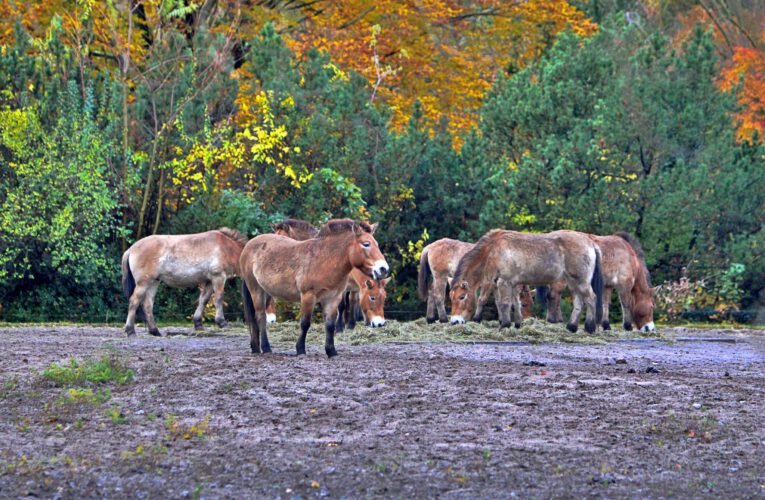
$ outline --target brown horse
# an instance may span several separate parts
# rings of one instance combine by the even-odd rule
[[[503,300],[500,305],[510,305],[516,328],[520,328],[522,320],[521,306],[517,286],[523,284],[550,284],[563,279],[574,292],[574,308],[567,328],[572,332],[576,332],[582,307],[586,306],[585,331],[594,332],[602,311],[602,277],[600,249],[584,234],[572,231],[557,231],[545,234],[532,234],[501,230],[492,230],[481,238],[476,244],[459,262],[454,278],[450,297],[452,302],[452,323],[464,323],[464,313],[475,299],[475,289],[482,283],[504,279],[504,289],[512,295],[511,300]],[[500,321],[500,328],[510,326],[509,321]]]
[[[448,322],[445,306],[446,287],[451,285],[454,274],[461,258],[468,252],[474,248],[475,244],[447,238],[443,238],[431,243],[423,249],[420,260],[420,266],[418,274],[418,293],[421,299],[427,302],[426,319],[429,324],[437,321],[436,312],[441,323]],[[480,293],[477,303],[472,301],[464,317],[470,317],[477,322],[481,321],[483,308],[496,287],[494,281],[480,285]],[[528,287],[524,286],[521,291],[524,318],[530,317],[532,304],[531,296]],[[495,298],[499,312],[499,303],[500,292],[496,291]],[[428,276],[433,276],[433,283],[428,287]]]
[[[608,236],[590,235],[591,239],[601,248],[604,282],[603,318],[602,325],[605,331],[610,329],[609,312],[612,290],[617,289],[623,314],[623,328],[631,331],[633,324],[640,330],[647,332],[654,331],[653,311],[654,307],[653,297],[654,291],[650,284],[650,277],[645,261],[645,256],[638,240],[626,232],[619,232],[614,235]],[[561,295],[566,286],[566,282],[562,281],[551,285],[549,289],[542,287],[537,289],[538,300],[547,306],[547,320],[551,322],[560,322],[562,317],[560,309]]]
[[[272,225],[272,228],[275,234],[285,236],[295,240],[302,241],[317,237],[319,230],[306,221],[297,219],[285,218],[283,221]],[[268,302],[267,313],[267,323],[272,323],[276,322],[276,301],[272,300]]]
[[[377,327],[385,326],[384,307],[386,295],[385,287],[391,278],[389,277],[382,280],[373,280],[358,269],[353,269],[349,276],[346,292],[339,306],[338,312],[337,329],[338,333],[344,330],[346,325],[348,329],[354,330],[359,310],[366,326]]]
[[[132,245],[122,256],[122,280],[124,293],[129,302],[125,332],[129,335],[134,335],[136,314],[144,313],[150,335],[160,335],[153,316],[154,297],[160,282],[175,288],[199,286],[201,291],[193,320],[196,329],[202,329],[202,316],[205,305],[214,292],[216,309],[215,322],[222,328],[226,323],[223,312],[223,295],[226,278],[238,275],[238,265],[240,254],[247,240],[241,233],[228,227],[202,233],[185,235],[154,235],[143,238]]]
[[[297,241],[280,235],[266,234],[255,237],[246,244],[240,258],[240,269],[242,280],[242,294],[246,319],[251,335],[250,345],[253,353],[271,352],[266,329],[266,306],[271,297],[301,303],[301,332],[296,345],[297,355],[305,354],[305,340],[314,306],[318,301],[322,306],[326,331],[325,350],[328,357],[337,355],[334,342],[338,306],[346,288],[349,274],[354,267],[376,280],[388,276],[389,268],[373,236],[374,228],[366,223],[347,219],[336,219],[325,223],[316,238],[303,241]]]

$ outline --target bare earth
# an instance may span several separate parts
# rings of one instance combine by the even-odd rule
[[[378,344],[363,346],[338,345],[339,357],[327,360],[320,336],[309,336],[308,356],[251,355],[242,326],[208,336],[189,336],[190,328],[170,328],[171,337],[152,338],[141,328],[137,337],[126,339],[117,327],[0,327],[0,497],[111,498],[413,498],[603,497],[654,498],[674,497],[765,498],[765,338],[760,331],[670,331],[676,337],[723,337],[736,343],[650,340],[616,342],[605,345]],[[40,376],[46,365],[99,357],[106,353],[119,356],[136,372],[135,381],[124,385],[109,384],[111,398],[104,402],[65,403],[67,388],[55,386]],[[293,345],[279,344],[278,352],[293,352]]]

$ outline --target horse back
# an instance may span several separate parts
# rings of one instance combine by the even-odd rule
[[[443,279],[445,276],[451,278],[454,274],[461,258],[470,250],[474,247],[474,244],[448,238],[443,238],[432,243],[426,247],[428,250],[428,259],[431,271],[436,278]]]

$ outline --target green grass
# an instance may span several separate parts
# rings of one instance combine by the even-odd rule
[[[99,384],[114,383],[121,385],[131,382],[134,378],[134,373],[123,360],[113,355],[106,355],[98,359],[91,359],[79,362],[72,357],[68,364],[49,364],[42,373],[43,378],[48,379],[58,386],[82,385],[86,383]]]

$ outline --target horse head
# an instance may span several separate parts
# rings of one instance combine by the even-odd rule
[[[451,308],[451,316],[450,320],[451,324],[463,324],[466,322],[465,318],[472,318],[476,309],[476,297],[475,290],[471,288],[468,282],[464,280],[452,287],[450,292]]]
[[[363,222],[353,222],[352,228],[354,237],[349,250],[350,263],[368,276],[370,276],[376,280],[380,280],[386,278],[389,274],[390,268],[379,248],[378,244],[373,235],[377,227],[377,224],[370,225]]]
[[[380,327],[385,325],[384,312],[384,305],[386,297],[385,285],[392,279],[389,277],[381,280],[373,280],[365,278],[363,283],[359,285],[359,304],[365,318],[367,325],[373,327]]]

